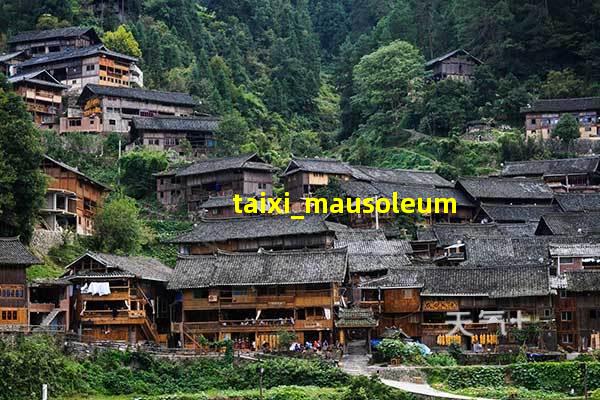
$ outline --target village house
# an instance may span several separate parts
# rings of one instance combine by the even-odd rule
[[[200,204],[199,209],[203,211],[202,218],[205,219],[215,219],[232,218],[244,216],[245,215],[252,216],[255,214],[237,213],[235,211],[235,205],[233,200],[233,196],[210,196],[204,203]],[[248,199],[257,197],[254,195],[242,195],[242,200],[240,204],[241,207],[248,203]]]
[[[508,162],[504,165],[502,170],[501,175],[505,177],[523,177],[543,179],[546,184],[556,192],[574,192],[581,193],[596,192],[600,191],[600,174],[599,170],[600,156],[578,158],[528,161]]]
[[[42,222],[43,228],[53,231],[71,230],[79,235],[90,235],[94,233],[93,221],[98,209],[102,207],[105,198],[111,188],[90,178],[75,168],[49,157],[45,156],[41,167],[44,173],[50,178],[47,190],[45,203],[40,211],[43,218]]]
[[[141,145],[150,149],[164,151],[172,150],[181,155],[185,155],[186,148],[184,147],[184,143],[189,144],[192,156],[196,157],[208,154],[214,151],[216,146],[215,135],[219,122],[219,118],[215,117],[185,116],[155,116],[153,117],[133,117],[131,123],[130,139],[133,145]]]
[[[109,50],[102,43],[88,47],[69,49],[60,52],[43,54],[32,58],[17,65],[18,74],[30,73],[42,70],[46,70],[59,81],[63,84],[68,86],[70,91],[78,93],[88,84],[95,84],[103,86],[120,87],[129,87],[134,81],[137,86],[143,86],[141,71],[135,64],[138,60],[133,57]]]
[[[0,54],[0,74],[4,75],[5,77],[9,77],[17,73],[17,65],[22,62],[26,60],[27,57],[23,51],[17,51],[8,53]]]
[[[133,117],[174,116],[180,117],[192,115],[195,107],[199,104],[191,95],[182,93],[158,91],[124,87],[112,87],[95,84],[87,84],[76,102],[80,108],[77,112],[70,110],[71,114],[60,119],[60,133],[73,132],[108,133],[114,132],[121,133],[129,133]]]
[[[598,113],[600,110],[600,97],[587,97],[585,98],[547,99],[541,99],[536,101],[531,105],[521,108],[521,112],[525,117],[525,129],[527,138],[547,140],[551,138],[553,129],[564,114],[571,114],[575,117],[579,124],[580,138],[594,141],[599,139],[598,132]]]
[[[34,123],[41,129],[57,130],[58,126],[58,121],[62,108],[62,96],[63,92],[67,87],[59,82],[50,74],[46,70],[12,76],[7,80],[12,84],[14,91],[22,97],[26,105],[27,111],[31,113]]]
[[[29,283],[28,288],[29,308],[29,320],[33,331],[54,332],[67,332],[70,330],[71,310],[70,303],[72,292],[72,287],[69,281],[61,279],[37,279]]]
[[[406,334],[433,348],[445,347],[454,342],[469,350],[476,341],[484,345],[516,343],[509,330],[518,326],[518,319],[524,325],[533,322],[550,321],[553,315],[553,309],[548,268],[544,266],[528,266],[512,265],[478,268],[423,266],[390,270],[386,276],[365,282],[360,286],[364,298],[369,299],[361,306],[373,308],[379,320],[378,332],[391,328],[400,329]],[[554,339],[545,344],[547,348],[553,346]],[[502,335],[502,326],[506,327],[506,335]],[[552,330],[549,324],[545,329]]]
[[[333,247],[335,233],[325,220],[326,216],[318,214],[307,214],[303,220],[291,220],[289,215],[282,215],[272,216],[268,215],[250,216],[226,219],[204,219],[197,222],[191,231],[180,235],[169,241],[180,246],[180,254],[189,255],[195,255],[212,254],[219,250],[235,252],[255,252],[260,249],[275,250],[285,250],[309,248],[317,248],[324,249]]]
[[[448,79],[453,79],[463,81],[469,81],[473,79],[476,66],[483,64],[483,62],[463,49],[458,49],[433,59],[426,62],[425,68],[429,74],[430,79],[437,81]]]
[[[556,213],[561,211],[557,204],[518,204],[512,205],[508,204],[490,204],[482,203],[474,219],[475,222],[481,222],[486,223],[490,222],[503,223],[517,223],[538,222],[544,214]]]
[[[0,331],[26,331],[29,329],[28,296],[26,270],[29,266],[42,263],[41,261],[31,254],[24,245],[20,242],[18,237],[5,238],[0,238]]]
[[[67,272],[61,277],[73,285],[71,325],[84,341],[120,341],[134,344],[143,341],[148,341],[166,345],[169,332],[169,305],[173,301],[166,289],[167,283],[171,278],[172,269],[154,259],[146,257],[120,256],[109,254],[87,252],[66,267]]]
[[[196,162],[188,166],[175,171],[167,171],[155,175],[157,180],[157,200],[164,206],[168,208],[175,208],[183,202],[189,212],[202,213],[201,205],[211,197],[217,196],[250,195],[259,195],[263,193],[267,196],[271,196],[273,192],[273,180],[272,173],[274,168],[255,154],[247,154],[243,155],[208,159]]]
[[[61,52],[69,49],[84,48],[102,43],[94,28],[80,27],[66,27],[54,29],[21,32],[9,38],[7,42],[10,52],[24,51],[30,57],[44,54]]]
[[[265,348],[272,349],[278,347],[278,333],[282,331],[295,332],[298,342],[325,340],[333,344],[334,308],[340,306],[341,286],[346,277],[346,249],[332,250],[309,250],[276,252],[264,251],[234,254],[219,252],[214,255],[188,256],[179,258],[168,288],[178,292],[174,313],[177,317],[172,324],[172,332],[179,336],[179,340],[184,347],[202,347],[202,337],[212,340],[232,339],[238,349]]]

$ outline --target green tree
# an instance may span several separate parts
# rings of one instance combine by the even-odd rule
[[[568,146],[575,140],[579,138],[580,135],[579,130],[579,125],[575,117],[571,114],[563,114],[560,118],[554,129],[552,131],[552,136],[560,139],[564,143]]]
[[[244,143],[250,131],[248,124],[239,112],[233,111],[232,113],[228,114],[223,117],[215,134],[217,150],[218,155],[232,155],[239,154],[241,147]]]
[[[424,69],[424,59],[419,50],[408,42],[400,41],[395,41],[361,58],[360,62],[355,66],[353,70],[355,94],[352,98],[353,105],[361,108],[367,124],[376,125],[381,129],[388,128],[388,131],[398,129],[408,114],[411,103],[418,101],[422,93]]]
[[[578,77],[572,69],[567,68],[561,71],[549,71],[545,81],[541,87],[541,97],[547,99],[558,98],[581,97],[586,95],[585,91],[586,85],[584,81]]]
[[[420,123],[420,130],[431,135],[446,136],[450,134],[462,134],[468,121],[476,118],[477,114],[471,99],[472,95],[469,84],[454,80],[449,79],[430,85],[424,99],[423,116]]]
[[[144,149],[126,153],[120,160],[121,168],[121,183],[125,188],[125,193],[133,198],[140,199],[153,193],[155,188],[156,182],[155,178],[152,174],[163,171],[168,167],[168,161],[165,152],[163,152]]]
[[[95,234],[94,235],[94,242],[98,250],[113,253],[133,254],[138,251],[145,240],[145,227],[140,219],[139,210],[135,200],[119,194],[116,197],[107,202],[104,206],[96,215],[94,223]]]
[[[105,33],[102,39],[104,44],[111,50],[136,57],[142,57],[142,52],[139,44],[136,40],[132,32],[124,25],[120,25],[115,31]]]
[[[22,240],[27,243],[30,239],[38,213],[43,201],[46,187],[46,179],[40,168],[43,157],[42,136],[32,123],[30,114],[27,112],[20,96],[10,90],[6,81],[0,73],[0,236],[13,236],[20,235]]]

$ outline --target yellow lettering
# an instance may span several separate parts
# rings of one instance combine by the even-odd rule
[[[443,205],[443,213],[450,213],[455,214],[456,212],[457,207],[457,203],[455,198],[442,198],[440,199],[436,198],[434,203],[435,205],[435,213],[440,213],[440,205]]]
[[[290,212],[290,205],[289,192],[285,192],[284,195],[284,213],[289,214]]]
[[[376,208],[377,212],[381,214],[385,214],[389,212],[391,207],[389,199],[385,198],[378,198],[376,202]]]
[[[271,214],[275,213],[280,214],[284,212],[281,209],[280,205],[283,199],[281,198],[268,198],[269,204],[269,208],[268,213]]]
[[[242,214],[243,212],[242,208],[240,206],[243,200],[243,199],[239,194],[235,194],[233,197],[234,205],[234,212],[237,214]]]
[[[398,205],[398,193],[394,191],[392,194],[392,202],[393,212],[397,214],[401,212],[400,211]]]
[[[329,207],[329,212],[333,214],[343,214],[344,210],[344,204],[342,199],[338,198],[334,198],[333,200],[333,204]]]
[[[307,198],[306,201],[305,205],[305,209],[306,213],[310,213],[313,212],[317,214],[322,213],[326,214],[328,210],[327,203],[327,199],[321,198]]]
[[[424,199],[422,198],[418,198],[418,203],[417,201],[418,207],[418,212],[421,214],[430,214],[431,212],[431,198]],[[427,205],[427,209],[423,207],[423,202],[425,201]]]
[[[371,198],[366,198],[364,199],[363,200],[363,205],[362,214],[371,214],[374,212],[375,208],[373,204],[371,203],[375,200]]]
[[[257,200],[253,198],[249,198],[248,197],[247,202],[244,206],[244,212],[247,214],[254,214],[258,213],[258,200]]]
[[[400,208],[403,213],[411,214],[415,212],[414,210],[416,203],[415,205],[415,200],[412,198],[405,198],[403,199],[402,199]]]
[[[347,212],[351,214],[359,214],[360,212],[361,199],[360,198],[352,199],[348,198],[346,199],[347,205]]]

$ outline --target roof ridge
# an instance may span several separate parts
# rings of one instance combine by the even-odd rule
[[[216,255],[235,256],[253,256],[266,255],[270,256],[283,255],[295,255],[318,254],[335,254],[337,253],[342,254],[347,252],[347,246],[342,246],[342,247],[327,249],[311,249],[307,248],[303,249],[279,250],[275,251],[271,250],[260,249],[256,252],[231,252],[221,249],[217,249]]]
[[[19,241],[20,243],[20,236],[18,235],[19,236],[2,237],[0,237],[0,241]]]

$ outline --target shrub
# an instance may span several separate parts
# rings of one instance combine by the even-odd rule
[[[417,346],[409,345],[400,340],[392,339],[383,339],[376,349],[380,352],[385,360],[400,359],[402,363],[413,364],[423,364],[424,360],[423,356]]]
[[[505,383],[505,368],[493,366],[468,366],[470,367],[448,368],[442,368],[436,367],[425,370],[427,374],[428,382],[432,384],[437,383],[441,383],[447,385],[451,390],[478,387],[502,387]]]
[[[426,363],[431,366],[456,366],[457,362],[455,358],[453,358],[450,354],[446,353],[438,353],[436,354],[431,354],[425,358]]]

